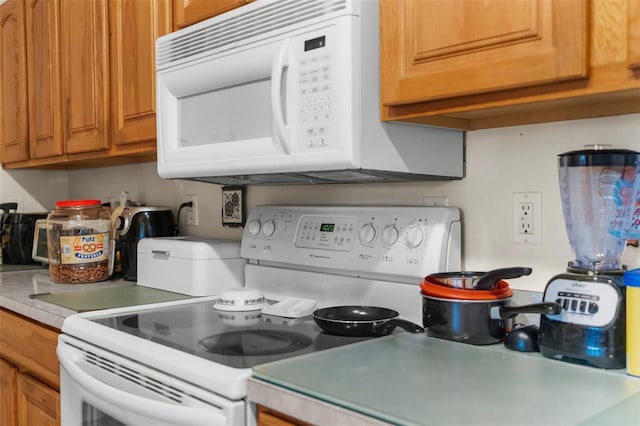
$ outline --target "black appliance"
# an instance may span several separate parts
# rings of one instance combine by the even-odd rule
[[[625,288],[622,283],[623,271],[618,274],[609,270],[604,274],[598,274],[594,272],[569,270],[571,272],[554,276],[545,289],[543,301],[554,301],[563,306],[561,315],[541,316],[538,341],[542,355],[567,361],[587,364],[602,368],[624,368],[626,364],[626,305]]]
[[[114,220],[113,225],[116,236],[115,245],[114,276],[120,276],[126,280],[137,281],[137,246],[139,241],[144,238],[155,237],[169,237],[178,235],[178,227],[170,208],[157,206],[126,206]]]
[[[32,251],[33,247],[35,226],[38,219],[46,219],[48,213],[19,213],[15,211],[17,208],[17,202],[0,204],[0,208],[3,212],[0,218],[0,238],[2,254],[2,263],[7,264],[31,264],[36,263],[32,258]]]
[[[636,197],[640,183],[640,153],[632,150],[608,149],[597,146],[592,146],[587,149],[559,154],[559,180],[562,205],[567,233],[575,258],[569,265],[566,272],[553,277],[546,286],[543,301],[559,303],[563,308],[559,315],[541,315],[538,341],[542,355],[567,361],[581,363],[603,368],[624,368],[626,364],[626,289],[623,283],[624,267],[620,262],[630,228]]]

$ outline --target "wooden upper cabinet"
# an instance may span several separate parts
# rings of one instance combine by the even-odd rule
[[[24,17],[24,0],[9,0],[0,5],[0,146],[0,162],[7,162],[23,161],[28,159],[28,121],[27,98],[27,82]]]
[[[65,122],[64,133],[66,152],[71,154],[109,149],[110,145],[109,129],[110,103],[109,83],[108,8],[107,0],[65,0],[60,2],[62,71],[63,112]]]
[[[480,1],[448,0],[410,1],[382,0],[381,5],[382,15],[397,25],[382,26],[382,62],[387,70],[383,76],[383,104],[390,105],[467,95],[588,77],[588,39],[587,35],[588,3],[584,1],[512,0],[490,0]]]
[[[173,0],[174,4],[174,29],[177,30],[233,9],[246,4],[250,3],[255,0]]]
[[[482,0],[381,0],[380,10],[381,42],[381,115],[383,120],[396,120],[461,128],[469,130],[640,112],[640,3],[636,0]]]
[[[155,42],[158,37],[172,31],[172,0],[110,0],[110,17],[111,37],[110,44],[111,68],[112,142],[116,145],[129,144],[150,141],[155,143],[156,135],[155,59]]]
[[[61,85],[60,75],[59,26],[59,0],[27,0],[26,5],[26,41],[28,86],[29,134],[29,158],[36,159],[62,155],[64,151],[63,147]]]
[[[629,68],[636,72],[640,72],[640,1],[629,0],[628,5],[628,60]]]

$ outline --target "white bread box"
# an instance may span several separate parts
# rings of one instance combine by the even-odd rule
[[[137,284],[144,286],[194,296],[218,295],[224,289],[244,287],[244,269],[247,261],[240,256],[240,241],[186,237],[158,237],[156,238],[144,238],[138,242],[137,251],[138,266],[137,279]]]

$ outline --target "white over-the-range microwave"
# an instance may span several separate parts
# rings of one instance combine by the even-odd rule
[[[420,125],[380,121],[379,2],[374,0],[259,0],[250,4],[159,38],[156,45],[157,76],[158,174],[165,178],[185,178],[224,184],[328,183],[458,179],[464,177],[464,132]]]

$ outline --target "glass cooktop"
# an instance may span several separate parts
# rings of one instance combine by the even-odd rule
[[[231,367],[238,368],[250,368],[260,364],[370,339],[331,335],[324,332],[316,325],[311,316],[295,319],[264,315],[259,311],[238,312],[218,311],[213,308],[213,300],[200,302],[119,315],[105,318],[91,319],[96,323]]]

